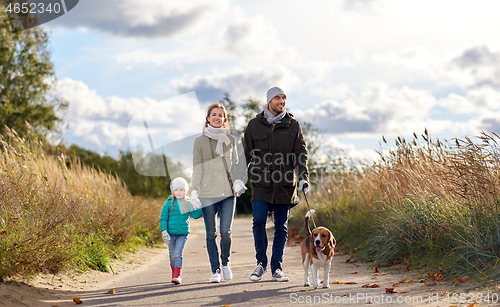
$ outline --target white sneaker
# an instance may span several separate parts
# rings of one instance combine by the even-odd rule
[[[219,283],[221,282],[221,278],[220,271],[219,268],[213,275],[212,280],[211,278],[211,283]]]
[[[234,277],[233,276],[232,272],[229,266],[228,265],[226,266],[222,266],[222,268],[223,276],[225,280],[230,280]]]

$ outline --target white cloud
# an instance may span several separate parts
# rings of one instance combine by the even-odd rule
[[[158,0],[150,0],[146,1],[134,0],[107,1],[97,0],[86,0],[80,2],[73,10],[64,16],[51,22],[50,26],[70,28],[79,28],[96,30],[110,34],[124,37],[149,38],[174,36],[194,28],[205,27],[223,14],[228,8],[228,0],[193,0],[189,1],[175,0],[168,1]]]
[[[196,91],[201,102],[214,102],[223,98],[224,93],[228,92],[233,100],[237,101],[241,101],[251,96],[261,101],[265,101],[265,94],[270,87],[279,84],[285,88],[291,88],[301,81],[295,76],[291,70],[280,65],[274,65],[276,66],[263,68],[259,67],[250,70],[234,69],[227,72],[213,75],[209,75],[202,77],[198,76],[194,77],[189,76],[180,80],[175,80],[171,83],[179,94],[191,91]]]
[[[500,88],[500,49],[495,47],[493,44],[482,43],[478,43],[464,49],[457,55],[451,59],[447,66],[446,76],[453,82],[458,83],[463,89],[468,90],[487,87],[498,89]]]
[[[116,153],[120,150],[127,150],[127,135],[134,141],[132,146],[140,145],[147,148],[149,141],[146,135],[142,133],[144,128],[130,129],[129,124],[132,118],[147,109],[154,108],[155,112],[150,112],[147,120],[148,128],[155,145],[161,146],[185,137],[200,133],[204,119],[204,114],[195,98],[188,101],[177,97],[162,101],[158,101],[148,98],[139,99],[135,98],[125,99],[114,97],[101,97],[82,82],[66,78],[58,82],[57,89],[62,98],[69,102],[69,107],[64,120],[69,126],[65,132],[66,136],[76,143],[86,143],[93,148],[100,148],[106,151]]]

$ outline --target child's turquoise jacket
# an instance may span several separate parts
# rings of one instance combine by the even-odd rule
[[[179,208],[179,203],[177,199],[174,200],[174,206],[173,211],[171,211],[172,205],[172,200],[173,194],[167,200],[163,207],[161,214],[160,221],[161,231],[167,230],[170,235],[186,235],[190,233],[189,216],[193,217],[195,219],[199,219],[202,215],[202,208],[195,210],[188,197],[187,197],[189,212],[185,213],[181,213],[181,211]]]

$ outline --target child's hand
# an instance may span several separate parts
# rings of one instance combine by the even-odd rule
[[[169,245],[170,239],[170,235],[169,235],[167,230],[163,230],[162,232],[162,236],[164,241],[166,245]]]

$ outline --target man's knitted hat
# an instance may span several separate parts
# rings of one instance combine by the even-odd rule
[[[183,188],[185,191],[187,193],[189,189],[189,185],[187,181],[183,178],[182,177],[178,177],[174,179],[173,179],[170,184],[170,189],[172,193],[178,188]]]
[[[281,94],[286,96],[284,92],[281,88],[277,87],[271,87],[267,92],[267,103],[268,103],[276,96]]]

